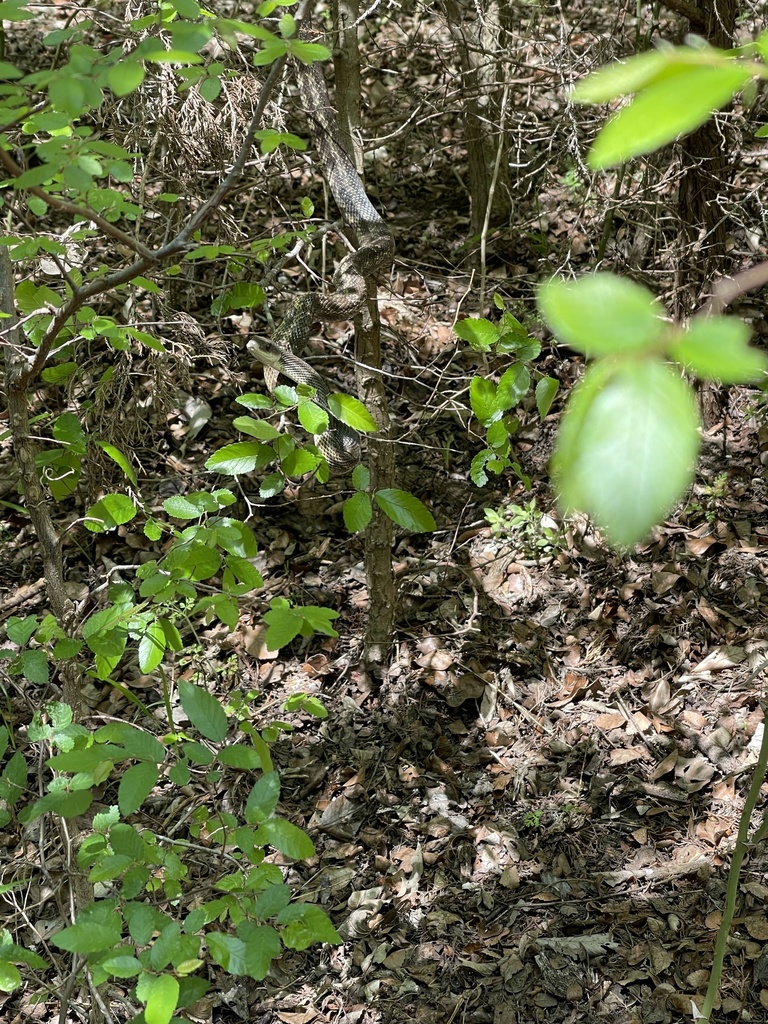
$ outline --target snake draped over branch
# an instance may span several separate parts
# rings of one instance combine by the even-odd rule
[[[391,233],[368,197],[360,177],[342,142],[322,69],[318,63],[305,64],[294,59],[297,84],[323,174],[346,224],[355,231],[359,247],[338,264],[333,277],[334,292],[300,295],[292,301],[284,318],[269,340],[252,339],[247,348],[264,366],[264,377],[270,391],[274,390],[279,375],[315,388],[313,400],[329,414],[329,428],[315,439],[318,447],[331,466],[347,466],[359,462],[360,438],[356,431],[334,417],[328,403],[329,387],[323,377],[300,356],[307,342],[312,324],[317,321],[329,322],[352,319],[366,303],[366,278],[375,276],[389,268],[393,262],[394,248]],[[306,39],[306,29],[303,23],[299,36]]]

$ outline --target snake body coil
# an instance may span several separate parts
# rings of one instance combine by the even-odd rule
[[[333,277],[334,291],[326,294],[308,293],[293,300],[283,320],[269,342],[252,340],[247,347],[264,365],[265,380],[270,390],[274,389],[280,373],[297,383],[305,383],[316,389],[314,400],[333,418],[328,402],[329,388],[323,377],[299,355],[306,345],[312,324],[317,321],[329,322],[350,319],[363,309],[366,299],[366,278],[377,275],[391,266],[394,252],[392,236],[367,195],[363,184],[339,137],[335,113],[331,105],[322,69],[318,63],[306,65],[295,61],[297,83],[323,174],[346,224],[354,229],[360,246],[338,264]],[[336,419],[332,419],[330,428],[317,438],[318,447],[331,465],[346,466],[359,461],[360,439],[356,431]]]

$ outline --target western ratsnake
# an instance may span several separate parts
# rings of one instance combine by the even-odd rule
[[[363,308],[366,300],[366,277],[373,277],[392,264],[394,247],[391,234],[369,199],[359,175],[341,141],[322,70],[318,63],[304,64],[295,59],[297,85],[303,102],[322,171],[344,220],[356,232],[359,248],[340,262],[333,276],[334,291],[328,294],[308,293],[293,300],[283,320],[269,341],[254,339],[248,343],[248,350],[264,364],[264,377],[270,392],[274,389],[280,373],[295,382],[309,385],[316,390],[313,400],[325,410],[331,419],[328,430],[317,437],[317,445],[331,466],[346,466],[359,461],[360,439],[356,431],[333,417],[328,401],[329,388],[322,376],[299,355],[307,342],[312,324],[317,320],[326,322],[350,319]],[[305,37],[306,31],[302,25],[301,37]]]

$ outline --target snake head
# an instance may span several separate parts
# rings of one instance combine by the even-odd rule
[[[247,342],[246,348],[250,354],[264,365],[277,369],[281,369],[282,363],[282,355],[280,349],[272,342],[263,338],[253,338]]]

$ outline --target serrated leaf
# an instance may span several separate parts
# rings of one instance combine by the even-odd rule
[[[310,433],[315,434],[320,434],[328,429],[329,417],[327,412],[313,401],[302,400],[299,404],[297,412],[298,418],[303,428]]]
[[[311,904],[295,903],[290,905],[278,915],[278,922],[286,926],[281,934],[285,947],[302,951],[318,941],[338,945],[343,941],[325,912],[319,907]]]
[[[120,931],[119,916],[115,915],[115,926],[93,922],[71,925],[61,930],[49,939],[54,945],[69,952],[84,954],[94,953],[108,950],[120,941]]]
[[[139,808],[157,783],[159,779],[159,769],[155,763],[148,761],[142,761],[128,769],[122,776],[118,789],[118,806],[123,816],[128,816]]]
[[[269,442],[281,436],[280,431],[265,421],[256,419],[249,416],[241,416],[236,418],[231,422],[235,429],[264,441]]]
[[[484,318],[467,318],[457,322],[453,329],[458,337],[468,342],[473,349],[479,351],[488,351],[499,340],[499,329],[495,324]]]
[[[278,650],[290,643],[300,632],[303,624],[303,619],[301,615],[289,608],[272,608],[263,616],[268,627],[265,633],[265,644],[269,650]]]
[[[243,941],[233,936],[217,932],[208,932],[205,937],[206,944],[213,960],[217,963],[229,974],[237,976],[247,973],[246,952],[246,947]]]
[[[474,376],[470,382],[470,403],[474,414],[483,425],[487,426],[502,416],[503,410],[498,406],[496,387],[492,381],[479,376]]]
[[[414,532],[429,532],[436,529],[436,524],[432,515],[423,503],[410,493],[396,489],[381,489],[375,493],[375,500],[384,513],[398,525]]]
[[[622,353],[633,350],[649,349],[656,344],[664,328],[662,307],[647,289],[629,280],[607,273],[596,273],[571,281],[552,279],[539,289],[538,304],[549,326],[558,337],[572,347],[590,357]]]
[[[189,720],[205,738],[219,743],[225,738],[227,730],[227,720],[225,712],[218,701],[204,689],[181,678],[179,682],[179,690],[182,707]]]
[[[261,981],[266,977],[272,961],[282,953],[282,947],[280,938],[276,930],[270,926],[257,924],[247,920],[238,924],[237,931],[244,945],[244,960],[245,974],[257,981]]]
[[[254,442],[237,442],[219,449],[205,463],[206,469],[213,470],[231,475],[239,475],[249,473],[268,464],[274,456],[273,450],[268,446]]]
[[[335,417],[358,432],[371,433],[377,430],[375,421],[363,403],[351,396],[341,393],[329,394],[328,404],[331,411]]]
[[[598,364],[590,368],[570,396],[563,419],[552,465],[553,475],[564,507],[579,509],[591,515],[613,543],[625,548],[640,541],[680,498],[691,481],[699,446],[698,418],[691,391],[678,375],[656,360],[617,367]]]
[[[245,770],[261,769],[261,759],[255,748],[242,744],[231,744],[220,749],[218,753],[218,758],[221,763],[227,766]]]
[[[112,494],[105,496],[89,508],[86,512],[83,525],[91,532],[100,532],[107,531],[131,521],[136,516],[138,511],[132,500],[125,495],[117,494]]]
[[[130,955],[120,955],[109,958],[101,963],[103,967],[112,976],[124,979],[135,977],[142,972],[144,968],[138,958]]]
[[[47,655],[42,649],[38,648],[23,650],[20,656],[20,660],[22,675],[26,680],[34,684],[44,685],[48,683],[49,677],[49,668]]]
[[[315,606],[304,606],[296,609],[302,616],[306,625],[310,627],[313,632],[319,632],[329,636],[336,637],[339,635],[331,623],[339,617],[339,613],[332,609]],[[302,634],[307,635],[303,628]]]
[[[344,502],[342,510],[345,526],[350,533],[356,533],[366,529],[372,519],[372,505],[369,495],[363,491],[357,491]]]
[[[530,386],[530,372],[526,366],[519,362],[511,366],[503,373],[496,390],[496,403],[504,413],[517,405],[526,394]]]
[[[37,617],[33,615],[28,615],[22,619],[17,616],[11,616],[6,623],[6,634],[8,639],[20,647],[24,647],[37,629],[38,623]]]

